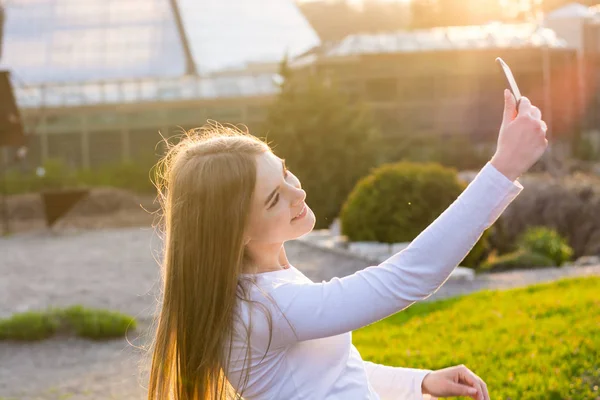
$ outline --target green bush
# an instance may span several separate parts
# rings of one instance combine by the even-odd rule
[[[542,254],[523,249],[500,256],[490,255],[486,261],[481,266],[479,271],[492,272],[500,272],[514,269],[547,267],[556,266],[554,260]]]
[[[76,178],[79,183],[89,187],[106,186],[131,190],[138,193],[147,193],[153,191],[154,187],[150,179],[153,164],[147,160],[145,161],[123,163],[108,165],[94,169],[82,169],[76,172]]]
[[[155,171],[153,167],[156,161],[153,157],[133,162],[110,164],[91,169],[69,169],[60,159],[50,159],[42,165],[45,171],[45,175],[41,177],[37,176],[35,170],[24,172],[13,170],[7,172],[7,193],[15,194],[35,192],[73,187],[112,187],[131,190],[138,193],[149,193],[155,190],[150,178]]]
[[[62,160],[58,159],[49,159],[42,165],[45,171],[44,175],[41,177],[34,176],[38,179],[40,189],[60,189],[75,184],[74,174]]]
[[[74,306],[67,309],[50,309],[44,312],[28,312],[16,314],[6,320],[0,320],[0,340],[24,340],[29,341],[45,339],[50,337],[60,329],[73,329],[78,336],[94,339],[106,339],[124,336],[128,329],[135,329],[137,325],[135,318],[116,312],[99,309],[90,309],[79,306]]]
[[[465,188],[464,184],[459,181],[455,170],[446,168],[436,164],[421,164],[402,162],[400,163],[383,165],[361,180],[352,191],[343,207],[340,219],[343,233],[351,241],[373,241],[387,243],[410,242],[429,225],[446,209],[451,205]],[[473,267],[484,258],[489,250],[488,234],[486,231],[461,265]]]
[[[478,170],[491,158],[496,144],[482,143],[475,144],[473,139],[463,133],[449,136],[435,135],[423,135],[418,132],[403,132],[402,134],[387,138],[381,149],[386,155],[387,162],[408,161],[426,163],[438,163],[444,166],[461,170]]]
[[[60,322],[55,313],[49,312],[45,313],[37,312],[26,312],[17,314],[8,319],[0,320],[0,340],[15,340],[30,341],[41,340],[52,336],[59,327]]]
[[[136,325],[135,319],[126,315],[116,312],[106,310],[88,309],[81,306],[74,306],[65,310],[64,314],[69,323],[75,330],[77,335],[93,339],[111,338],[123,336],[129,328],[135,329]]]
[[[600,178],[591,175],[575,174],[559,178],[555,178],[534,174],[527,174],[519,179],[525,189],[506,210],[494,225],[494,231],[491,238],[493,248],[499,250],[501,254],[511,252],[517,249],[519,239],[528,228],[538,226],[550,227],[555,230],[563,237],[567,239],[574,252],[573,256],[574,260],[585,255],[600,255],[600,220],[599,216],[600,204]]]
[[[560,266],[571,259],[573,255],[573,250],[569,245],[566,240],[559,235],[555,230],[545,227],[532,227],[527,230],[518,241],[518,247],[524,250],[540,254],[552,260],[555,266]]]
[[[44,169],[44,176],[37,176],[35,170],[24,173],[19,171],[12,170],[7,172],[6,177],[7,194],[15,194],[31,192],[37,192],[43,190],[53,190],[76,185],[76,179],[74,174],[61,159],[49,159],[40,166]]]

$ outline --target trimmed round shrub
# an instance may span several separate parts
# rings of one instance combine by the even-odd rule
[[[555,266],[560,266],[570,260],[573,255],[573,250],[564,238],[559,235],[555,230],[545,227],[534,227],[528,229],[521,237],[518,242],[518,247],[524,250],[544,255],[553,261]]]
[[[523,249],[500,256],[490,256],[481,266],[480,270],[487,272],[499,272],[517,269],[549,267],[555,266],[554,260],[544,255]]]
[[[413,240],[445,210],[451,205],[465,188],[464,184],[459,181],[456,171],[437,164],[422,164],[401,162],[393,164],[386,164],[376,169],[368,176],[359,181],[344,204],[340,217],[342,232],[351,241],[373,241],[387,243],[409,242]],[[486,257],[489,247],[486,232],[462,264],[466,266],[474,266]]]

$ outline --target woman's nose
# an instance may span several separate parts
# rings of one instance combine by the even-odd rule
[[[306,193],[303,189],[297,188],[295,188],[294,191],[294,199],[293,206],[296,206],[302,203],[306,198]]]

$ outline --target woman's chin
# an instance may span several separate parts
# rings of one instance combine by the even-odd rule
[[[311,232],[314,228],[316,222],[316,218],[312,210],[308,207],[307,213],[302,219],[292,222],[296,227],[297,231],[295,239],[306,235]]]

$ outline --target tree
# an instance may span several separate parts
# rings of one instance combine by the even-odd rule
[[[344,202],[356,183],[381,161],[381,155],[376,151],[379,135],[372,122],[369,111],[362,105],[353,103],[337,89],[336,85],[317,75],[298,77],[291,73],[285,61],[282,65],[282,75],[285,77],[279,95],[269,109],[263,132],[277,155],[286,159],[286,163],[295,175],[300,179],[307,194],[307,201],[317,217],[317,229],[328,227],[338,215]]]

